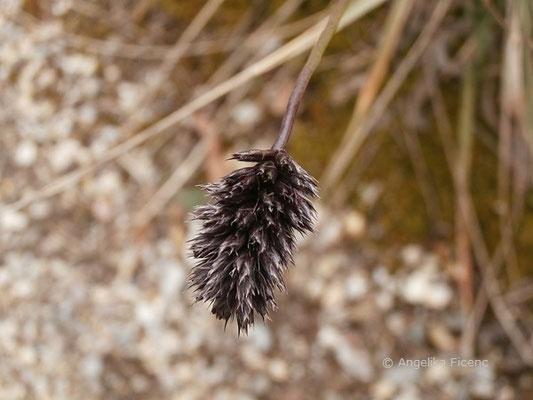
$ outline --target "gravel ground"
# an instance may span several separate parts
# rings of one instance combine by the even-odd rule
[[[133,221],[189,150],[197,133],[198,120],[191,118],[180,129],[179,134],[140,146],[90,174],[53,197],[38,197],[18,209],[0,208],[0,400],[15,399],[174,399],[275,399],[288,400],[311,399],[526,399],[533,395],[533,379],[498,326],[485,323],[479,331],[475,355],[467,357],[459,342],[464,325],[459,307],[449,246],[425,248],[421,245],[389,246],[371,238],[378,228],[362,211],[332,208],[318,202],[320,217],[318,233],[301,241],[294,265],[287,275],[288,294],[278,294],[279,309],[268,322],[259,322],[247,337],[237,337],[235,324],[216,321],[205,304],[193,304],[192,293],[187,288],[187,277],[192,261],[187,257],[186,242],[198,227],[186,217],[191,205],[203,199],[190,184],[141,229]],[[164,86],[159,100],[138,112],[144,93],[150,89],[150,74],[160,73],[158,63],[120,61],[75,47],[65,31],[72,2],[55,1],[48,16],[38,21],[22,10],[22,2],[9,0],[0,17],[0,199],[2,206],[33,194],[65,173],[89,166],[115,145],[128,137],[120,128],[134,113],[144,125],[173,110],[193,88],[186,85],[183,93]],[[267,107],[252,98],[234,105],[226,128],[244,132],[259,123]],[[458,357],[483,363],[474,367],[451,365]],[[232,166],[220,164],[205,171],[209,178]],[[75,2],[87,6],[86,12],[97,6],[91,2]],[[408,360],[426,365],[403,365]],[[156,34],[155,22],[148,27]]]

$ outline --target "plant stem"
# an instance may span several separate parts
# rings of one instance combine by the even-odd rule
[[[314,71],[318,65],[326,48],[335,32],[338,24],[350,0],[339,0],[333,7],[327,23],[318,40],[314,46],[304,66],[299,75],[294,88],[289,99],[285,113],[283,117],[279,134],[271,149],[276,150],[284,149],[290,137],[296,114],[307,86]]]

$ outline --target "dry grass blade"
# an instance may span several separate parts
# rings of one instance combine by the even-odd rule
[[[172,46],[128,43],[111,40],[94,38],[72,33],[66,33],[65,37],[67,41],[66,45],[72,48],[84,49],[84,51],[105,56],[130,59],[159,60],[165,58]],[[249,40],[251,36],[241,37],[243,36],[231,37],[209,39],[196,41],[193,46],[188,48],[185,52],[182,57],[200,56],[219,53],[232,52],[242,47],[242,43]],[[293,22],[288,23],[279,27],[273,32],[266,30],[256,37],[250,44],[253,47],[257,48],[257,44],[266,39],[274,37],[280,40],[294,36],[300,33],[316,23],[324,16],[324,12],[319,12]],[[283,4],[284,10],[280,10],[280,16],[286,14],[291,8],[289,2]],[[298,0],[291,3],[300,3],[304,0]]]
[[[213,16],[225,0],[209,0],[200,10],[195,17],[187,27],[177,42],[167,53],[157,71],[153,74],[154,78],[149,82],[145,91],[142,97],[138,102],[136,108],[142,110],[149,107],[156,97],[164,82],[167,82],[170,75],[178,63]],[[139,129],[145,121],[142,112],[136,112],[130,116],[128,120],[121,126],[120,130],[123,136],[125,136]],[[128,154],[126,154],[119,161],[128,161],[121,165],[126,166],[125,170],[128,171],[127,165],[135,163]]]
[[[209,155],[213,153],[214,148],[218,142],[218,138],[212,127],[208,126],[207,121],[202,122],[200,117],[195,125],[199,125],[198,129],[204,132],[204,137],[193,149],[189,155],[175,170],[172,174],[154,194],[136,215],[133,222],[134,227],[138,229],[147,225],[165,206],[170,200],[183,186],[200,167],[206,158],[209,166]],[[250,58],[250,49],[255,48],[251,45],[258,40],[261,36],[269,33],[276,25],[285,21],[297,8],[302,0],[292,0],[287,2],[276,11],[273,16],[260,25],[238,49],[217,69],[210,79],[211,84],[224,79],[240,66],[243,61]],[[215,114],[216,126],[224,126],[224,119],[230,114],[225,106]],[[239,99],[246,94],[246,90],[236,91]],[[222,175],[219,166],[214,166],[218,173]],[[222,176],[215,176],[213,180],[218,180]],[[255,46],[256,52],[261,50]]]
[[[272,33],[272,28],[282,22],[298,8],[302,0],[292,0],[290,1],[286,1],[275,13],[272,17],[263,23],[250,35],[246,39],[238,49],[238,51],[234,52],[217,70],[209,80],[208,84],[217,84],[223,81],[229,75],[228,73],[233,71],[248,57],[250,52],[257,48],[258,41],[261,37],[265,38]]]
[[[153,101],[163,83],[167,81],[168,77],[179,61],[208,22],[214,15],[224,0],[209,0],[201,9],[180,37],[176,45],[171,48],[166,55],[153,80],[150,84],[142,99],[138,104],[138,108],[143,108]],[[121,129],[127,131],[132,131],[137,130],[141,121],[139,116],[143,113],[135,113],[125,125]]]
[[[518,153],[519,156],[515,158],[515,200],[513,206],[512,219],[516,227],[524,214],[525,191],[531,187],[533,178],[531,172],[531,165],[533,158],[533,57],[531,39],[533,32],[533,6],[531,2],[523,1],[518,4],[518,17],[520,20],[520,32],[522,40],[522,52],[523,58],[522,62],[524,91],[524,101],[523,112],[520,119],[520,125],[521,141],[527,145],[519,146]],[[529,47],[526,45],[529,40]]]
[[[506,305],[503,297],[495,300],[490,296],[499,295],[499,288],[496,276],[505,259],[502,243],[498,245],[493,257],[490,259],[481,231],[477,217],[472,207],[472,200],[467,187],[465,192],[458,196],[458,218],[465,219],[464,227],[467,241],[471,242],[474,253],[482,271],[483,281],[473,306],[464,325],[461,337],[461,354],[466,357],[471,357],[474,353],[476,334],[490,302],[497,302],[496,310],[500,313],[499,318],[501,322],[505,323],[504,329],[514,337],[513,342],[516,348],[524,347],[525,339],[516,324]],[[452,125],[446,111],[442,94],[438,87],[434,87],[432,99],[432,106],[438,132],[443,144],[449,169],[452,176],[456,192],[459,193],[457,160],[460,155],[456,155]],[[526,358],[529,353],[527,343],[525,349]],[[471,101],[472,94],[467,93],[466,97]],[[464,147],[458,151],[466,151]],[[500,316],[503,311],[504,316]]]
[[[461,199],[460,209],[463,217],[470,216],[471,220],[468,223],[468,231],[476,259],[479,264],[481,273],[483,278],[483,287],[487,294],[492,308],[497,318],[522,360],[529,366],[533,366],[533,346],[527,337],[518,325],[515,317],[507,305],[499,284],[494,263],[491,261],[473,204],[469,195]]]
[[[36,192],[28,195],[11,204],[2,206],[15,210],[21,209],[36,201],[56,195],[77,182],[82,178],[106,163],[113,160],[155,136],[163,133],[195,112],[253,79],[271,70],[284,62],[295,57],[310,48],[316,40],[328,20],[323,20],[279,49],[229,79],[207,91],[171,114],[155,123],[124,142],[112,148],[99,159],[87,166],[60,177]],[[343,28],[385,2],[387,0],[359,0],[350,4],[339,24],[339,29]]]
[[[384,28],[384,32],[377,52],[376,59],[361,90],[356,102],[354,113],[350,122],[350,126],[358,125],[369,109],[373,102],[385,78],[386,74],[389,69],[391,61],[400,40],[402,31],[405,27],[406,22],[415,0],[396,0],[390,10]]]
[[[433,78],[426,68],[425,74],[425,78],[431,88],[431,106],[439,137],[441,141],[448,166],[449,166],[450,172],[453,176],[455,163],[457,157],[456,152],[456,144],[454,138],[452,124],[447,112],[442,92],[438,85],[431,84]]]
[[[154,216],[158,214],[161,210],[178,190],[182,188],[201,165],[207,153],[206,139],[203,139],[196,144],[179,166],[151,198],[149,202],[138,212],[133,222],[133,226],[140,228],[145,226]]]
[[[498,159],[498,200],[500,212],[499,222],[501,235],[507,257],[507,272],[511,281],[518,280],[519,273],[512,259],[514,252],[514,234],[523,212],[524,197],[528,178],[524,172],[529,166],[528,154],[524,154],[524,150],[531,141],[531,136],[528,131],[525,72],[526,63],[524,57],[528,52],[523,33],[519,6],[517,2],[507,1],[508,26],[504,48],[504,56],[501,75],[500,108]],[[530,146],[529,153],[533,155],[533,150]],[[527,10],[523,10],[526,16]]]
[[[67,45],[71,48],[78,48],[83,49],[88,52],[109,57],[125,58],[126,59],[160,60],[166,57],[172,46],[164,45],[137,44],[120,42],[111,40],[93,38],[71,33],[65,35],[67,41]],[[221,53],[232,50],[240,44],[241,38],[223,38],[221,39],[203,40],[195,43],[194,47],[190,48],[185,52],[184,57],[199,56],[210,54]]]
[[[411,162],[417,180],[419,185],[426,209],[427,215],[432,225],[432,229],[436,232],[438,232],[442,222],[441,213],[438,199],[435,188],[430,176],[427,163],[420,142],[417,132],[413,132],[402,130],[405,146]]]
[[[456,199],[457,203],[456,224],[456,249],[458,261],[460,265],[459,280],[459,289],[461,298],[461,302],[464,312],[468,312],[473,307],[473,276],[471,255],[471,251],[467,229],[467,225],[471,217],[467,214],[461,214],[460,208],[460,204],[468,194],[470,179],[473,145],[474,130],[475,74],[473,63],[471,60],[466,68],[464,77],[460,103],[460,110],[458,128],[458,148],[456,168]]]
[[[529,365],[533,365],[533,347],[526,336],[522,331],[512,311],[508,306],[501,290],[497,273],[497,269],[501,261],[506,260],[510,239],[504,232],[493,260],[491,260],[473,203],[468,188],[468,178],[472,153],[473,129],[474,85],[474,67],[471,62],[467,67],[465,74],[459,129],[457,167],[454,171],[454,182],[457,193],[458,223],[461,227],[463,236],[468,235],[483,279],[483,288],[486,292],[490,304],[499,322],[524,362]],[[503,147],[500,151],[500,155],[509,156],[507,145],[508,137],[500,132],[500,138],[503,142]],[[479,297],[474,313],[482,313],[483,305],[487,301]],[[500,179],[504,180],[504,191],[508,186],[505,181],[508,173],[506,170],[503,177],[500,168]],[[512,101],[504,96],[509,93],[504,90],[502,95],[504,99]],[[469,258],[469,248],[464,248],[465,254]],[[509,107],[510,103],[504,103],[502,107]],[[502,186],[500,186],[500,199],[502,195]],[[468,337],[464,336],[465,342],[468,341]],[[501,164],[507,160],[500,160]],[[471,285],[471,276],[469,284]],[[508,168],[509,164],[504,167]]]
[[[372,66],[370,71],[357,99],[353,113],[347,129],[342,140],[342,144],[331,158],[331,162],[326,169],[322,181],[326,183],[324,188],[324,192],[334,185],[327,183],[336,175],[335,171],[336,161],[341,153],[345,143],[350,139],[352,132],[356,131],[363,121],[379,90],[382,84],[390,65],[390,63],[401,37],[401,33],[407,21],[408,16],[413,4],[414,0],[396,0],[390,10],[386,21],[383,35],[377,53],[376,59]]]
[[[423,29],[420,35],[410,49],[408,53],[387,83],[370,110],[361,123],[357,125],[353,131],[347,131],[348,138],[339,148],[326,170],[321,179],[323,186],[322,191],[327,194],[339,179],[366,138],[379,121],[382,115],[401,86],[429,44],[432,38],[447,12],[452,3],[452,0],[444,0],[437,3],[433,11],[429,20]]]

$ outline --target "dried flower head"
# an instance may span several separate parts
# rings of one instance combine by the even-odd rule
[[[209,203],[198,207],[194,212],[195,219],[202,221],[202,229],[192,241],[191,250],[198,262],[191,272],[190,283],[195,289],[197,301],[203,300],[212,304],[212,313],[219,319],[237,319],[238,331],[247,333],[248,327],[254,323],[254,311],[263,317],[276,308],[274,289],[284,290],[283,272],[293,262],[292,253],[295,248],[295,232],[303,234],[312,230],[316,213],[310,200],[317,196],[317,182],[283,150],[252,150],[234,154],[232,158],[240,161],[255,162],[254,166],[237,170],[223,178],[220,182],[208,184],[204,187],[213,200]]]

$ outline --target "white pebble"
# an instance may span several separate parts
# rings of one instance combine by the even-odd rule
[[[90,379],[94,379],[99,377],[103,370],[103,364],[101,359],[98,355],[92,354],[86,356],[81,363],[81,370],[83,374]]]
[[[396,385],[393,383],[385,379],[381,379],[372,385],[371,391],[373,395],[377,400],[381,400],[390,399],[394,393],[396,389]]]
[[[81,145],[78,141],[73,139],[60,141],[50,153],[49,158],[50,163],[55,172],[62,172],[69,168],[77,159],[80,154],[82,150]]]
[[[355,378],[364,382],[368,382],[372,379],[374,372],[370,358],[367,352],[363,349],[353,347],[350,343],[339,331],[332,327],[328,326],[324,326],[318,333],[318,343],[323,347],[333,350],[337,362],[342,366],[344,370]]]
[[[289,369],[287,364],[284,360],[280,359],[275,359],[269,362],[268,369],[269,373],[272,378],[276,381],[286,381],[288,377],[289,373]]]
[[[122,111],[126,112],[130,112],[134,110],[137,106],[141,98],[143,92],[143,88],[138,85],[128,82],[121,82],[118,86],[119,105]]]
[[[417,400],[421,398],[419,392],[419,390],[415,387],[417,386],[409,386],[405,388],[404,388],[401,393],[394,398],[394,400]]]
[[[400,289],[403,298],[408,302],[412,304],[422,304],[429,308],[437,309],[441,309],[446,307],[453,297],[453,293],[450,287],[442,279],[433,268],[420,268],[409,275],[403,284]]]
[[[78,116],[80,123],[86,126],[88,126],[94,124],[97,118],[98,114],[97,109],[92,105],[87,104],[82,106],[79,110],[79,116]]]
[[[36,145],[33,141],[29,140],[24,140],[17,146],[14,153],[14,157],[15,163],[19,166],[24,167],[28,167],[34,164],[37,158],[38,150]]]
[[[252,126],[259,122],[261,115],[261,111],[255,102],[249,101],[245,101],[236,105],[233,110],[232,117],[234,121],[240,125],[247,126]]]
[[[272,336],[269,328],[262,324],[256,324],[250,332],[249,336],[249,340],[253,343],[254,347],[263,352],[267,352],[271,349],[272,345]]]
[[[94,74],[98,66],[97,59],[93,57],[80,54],[75,54],[64,56],[60,61],[61,67],[63,71],[69,74],[76,74],[84,76],[90,76]]]
[[[183,287],[185,283],[186,279],[186,275],[184,269],[181,264],[176,262],[168,261],[161,266],[162,272],[160,284],[160,290],[163,295],[168,299],[170,299],[178,293]]]
[[[0,215],[0,225],[4,231],[13,232],[21,231],[27,227],[28,223],[28,217],[23,213],[11,210],[4,210]]]
[[[366,221],[364,217],[361,213],[355,211],[351,211],[345,218],[344,223],[345,230],[348,236],[354,239],[358,239],[364,234],[366,227]]]
[[[402,249],[401,256],[404,263],[409,266],[414,266],[420,263],[421,262],[423,253],[421,248],[417,245],[408,245]]]
[[[359,299],[363,297],[367,293],[368,287],[368,283],[366,277],[361,274],[355,273],[348,277],[345,283],[345,289],[348,299],[353,300]]]

